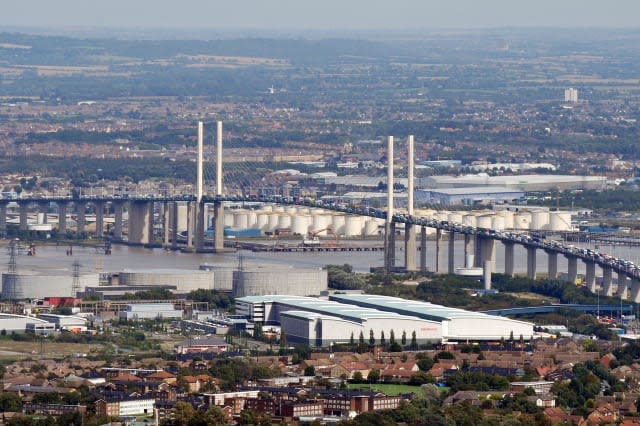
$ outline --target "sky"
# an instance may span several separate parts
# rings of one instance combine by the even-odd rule
[[[251,28],[271,30],[304,29],[325,30],[444,29],[512,27],[604,27],[617,28],[640,27],[640,0],[223,0],[2,0],[0,11],[0,26],[23,27],[99,27],[166,28],[241,29]]]

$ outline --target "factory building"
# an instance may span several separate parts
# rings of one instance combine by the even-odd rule
[[[0,313],[0,331],[4,331],[6,334],[17,333],[24,333],[31,325],[33,329],[41,330],[45,329],[48,330],[56,326],[43,319],[27,316],[3,313]]]
[[[333,295],[326,299],[290,296],[269,296],[240,297],[236,301],[236,313],[247,317],[252,322],[267,324],[279,324],[286,335],[289,342],[309,344],[313,346],[327,346],[336,342],[349,342],[352,334],[357,341],[361,333],[368,340],[371,329],[377,341],[383,332],[388,340],[392,330],[398,342],[404,331],[410,340],[413,331],[419,343],[438,341],[443,342],[492,341],[508,338],[512,335],[517,338],[531,339],[533,335],[533,324],[521,321],[422,302],[384,296],[364,295]]]
[[[418,342],[440,341],[442,336],[441,326],[438,322],[367,308],[311,297],[268,295],[270,296],[253,296],[236,299],[236,313],[245,316],[251,321],[266,324],[279,324],[290,343],[303,343],[315,346],[328,346],[335,342],[348,343],[352,334],[356,340],[362,334],[368,340],[371,329],[376,339],[380,339],[383,332],[388,340],[392,331],[399,342],[403,331],[410,337],[415,330]]]
[[[233,271],[233,281],[232,285],[234,297],[256,296],[267,295],[281,295],[308,296],[319,295],[328,289],[328,282],[327,271],[321,268],[280,268],[271,266],[269,267],[251,267]]]
[[[55,275],[49,274],[45,275],[24,273],[19,273],[14,275],[2,273],[2,299],[8,300],[33,299],[40,299],[53,296],[60,297],[75,297],[76,295],[72,294],[73,278],[71,274],[67,275]],[[99,274],[91,273],[78,276],[79,292],[83,292],[87,286],[98,286],[99,282]]]
[[[182,319],[183,311],[175,309],[174,305],[170,303],[152,303],[148,304],[133,304],[127,305],[126,311],[119,311],[119,318],[122,320],[130,320],[134,321],[150,319],[154,320],[157,319]]]
[[[56,330],[71,331],[75,332],[80,331],[86,330],[87,326],[87,319],[79,316],[70,315],[44,314],[44,313],[39,315],[39,318],[55,325]]]
[[[558,175],[523,175],[501,176],[490,176],[484,173],[470,175],[458,176],[443,175],[427,177],[421,180],[420,185],[424,188],[432,189],[453,188],[483,187],[499,187],[527,192],[552,191],[562,190],[585,189],[603,189],[606,185],[606,177],[600,176]]]
[[[518,339],[520,335],[525,339],[531,339],[534,333],[532,323],[514,320],[505,317],[501,317],[433,304],[428,302],[415,301],[395,297],[361,294],[342,294],[329,296],[330,300],[341,303],[374,309],[395,314],[412,316],[440,323],[442,327],[442,335],[443,341],[458,341],[499,340],[503,338],[508,338],[512,335]]]
[[[419,189],[415,191],[415,199],[417,203],[422,203],[446,205],[464,205],[487,204],[495,204],[514,203],[524,198],[525,192],[518,190],[513,190],[502,187],[470,187],[468,188],[447,188],[430,190],[424,189]]]

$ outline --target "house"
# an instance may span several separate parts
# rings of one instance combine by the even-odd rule
[[[537,406],[542,408],[555,407],[556,405],[556,399],[554,395],[549,393],[541,394],[528,397],[528,400],[532,402]]]
[[[558,407],[551,407],[544,409],[543,414],[552,424],[567,424],[575,426],[582,426],[586,425],[586,420],[582,416],[576,415],[572,415],[567,413],[562,409]]]
[[[97,416],[108,416],[113,417],[152,414],[154,413],[155,399],[147,396],[141,396],[139,397],[113,398],[106,398],[100,399],[95,402],[95,408]]]
[[[618,421],[619,417],[619,414],[614,405],[610,403],[606,403],[599,406],[587,416],[587,422],[589,425],[612,424]]]
[[[293,418],[306,417],[315,417],[322,418],[324,414],[324,404],[322,400],[307,400],[305,401],[282,401],[280,409],[280,416]]]
[[[176,383],[177,377],[169,372],[162,370],[163,371],[158,371],[146,376],[146,381],[157,382],[163,382],[168,384],[172,384]]]

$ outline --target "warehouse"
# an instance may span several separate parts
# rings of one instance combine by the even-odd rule
[[[431,341],[440,341],[442,336],[439,322],[414,317],[341,303],[324,299],[298,296],[270,296],[253,296],[236,299],[236,308],[237,314],[246,316],[250,321],[265,324],[279,324],[290,343],[301,343],[317,346],[327,346],[337,342],[348,343],[352,335],[357,340],[361,334],[368,340],[370,331],[372,331],[378,340],[383,332],[388,339],[393,331],[398,342],[403,332],[410,337],[415,331],[417,341],[423,343]]]
[[[444,175],[427,177],[422,180],[420,184],[425,188],[437,189],[448,188],[489,187],[499,187],[530,192],[584,189],[603,189],[606,184],[606,177],[602,176],[556,175],[513,175],[491,176],[484,173],[479,174],[456,176]]]
[[[443,341],[466,341],[495,340],[506,339],[512,336],[517,338],[521,336],[525,339],[532,339],[534,332],[532,323],[514,320],[505,317],[501,317],[454,308],[447,307],[426,302],[416,301],[393,297],[361,294],[343,294],[329,296],[332,301],[374,309],[386,312],[418,317],[427,320],[436,321],[442,325],[442,335]]]
[[[447,188],[432,190],[419,189],[415,191],[415,198],[416,202],[421,203],[448,205],[500,204],[517,202],[525,197],[525,192],[518,190],[514,190],[503,187],[470,187],[466,188]]]
[[[183,311],[175,309],[174,305],[170,303],[146,303],[142,304],[133,304],[127,305],[126,311],[120,311],[119,316],[120,320],[130,320],[134,321],[151,319],[149,320],[162,319],[182,319]]]
[[[4,334],[19,333],[24,333],[29,325],[33,324],[39,329],[42,327],[50,328],[55,328],[55,326],[44,320],[38,318],[27,316],[3,313],[0,313],[0,331],[6,332]]]

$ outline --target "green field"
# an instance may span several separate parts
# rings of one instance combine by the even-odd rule
[[[357,389],[378,391],[390,396],[394,396],[403,393],[415,393],[420,390],[420,386],[414,386],[398,384],[372,384],[371,386],[368,384],[348,384],[348,389]]]

